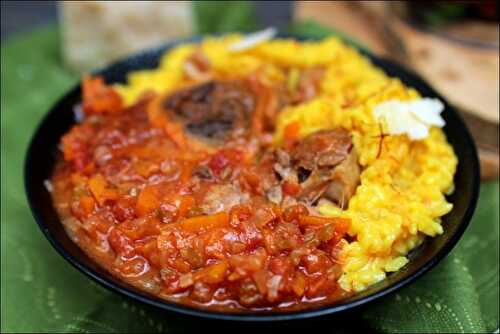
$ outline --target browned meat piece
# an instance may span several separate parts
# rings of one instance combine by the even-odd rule
[[[325,130],[314,133],[304,138],[295,146],[291,152],[292,163],[297,167],[301,167],[307,170],[311,171],[317,168],[330,167],[334,167],[344,160],[352,149],[352,143],[351,136],[347,130],[343,129],[338,129],[334,130]]]
[[[251,92],[250,88],[242,81],[212,81],[194,87],[185,89],[175,93],[166,98],[163,104],[164,108],[173,113],[175,117],[185,124],[186,128],[193,134],[211,139],[223,140],[228,138],[232,134],[239,133],[248,128],[251,119],[251,115],[255,108],[256,103],[255,98]]]
[[[325,198],[329,199],[335,203],[339,204],[340,207],[345,208],[350,198],[354,195],[356,188],[359,183],[361,169],[357,161],[357,155],[354,149],[353,149],[344,161],[336,167],[331,175],[331,181],[324,195]]]
[[[309,203],[313,203],[322,197],[332,201],[342,208],[346,208],[349,200],[354,195],[357,185],[359,184],[360,168],[357,162],[357,154],[352,150],[341,163],[333,167],[317,168],[311,172],[311,173],[301,185],[301,192],[299,197]]]
[[[301,185],[300,199],[310,204],[314,203],[321,197],[331,200],[342,208],[346,207],[349,200],[352,197],[359,182],[360,168],[357,162],[357,155],[353,148],[350,134],[345,129],[336,129],[317,132],[304,138],[290,153],[291,161],[291,165],[296,172]]]

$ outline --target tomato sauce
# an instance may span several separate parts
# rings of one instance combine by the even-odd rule
[[[54,203],[71,238],[104,268],[117,277],[151,294],[169,300],[198,307],[224,311],[299,309],[338,300],[346,296],[337,282],[342,272],[340,251],[345,243],[344,237],[350,223],[347,219],[319,217],[312,204],[300,200],[300,180],[286,177],[282,166],[280,175],[275,170],[284,158],[282,154],[265,139],[269,125],[259,125],[261,114],[252,111],[261,108],[256,94],[250,94],[253,85],[224,83],[224,89],[220,90],[215,86],[196,90],[198,101],[187,92],[176,96],[147,96],[132,107],[124,108],[118,95],[98,78],[86,78],[83,85],[83,109],[86,117],[61,139],[62,156],[52,178]],[[292,129],[285,146],[293,147],[297,129]],[[232,84],[239,93],[228,98],[221,95],[229,89]],[[220,101],[215,111],[213,103]]]

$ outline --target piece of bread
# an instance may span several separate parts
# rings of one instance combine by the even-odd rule
[[[191,1],[59,1],[59,11],[62,41],[63,57],[66,65],[79,72],[85,72],[105,65],[117,59],[139,50],[160,45],[172,39],[187,36],[192,33],[193,26],[192,7]]]

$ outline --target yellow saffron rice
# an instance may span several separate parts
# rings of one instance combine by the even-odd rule
[[[397,271],[407,263],[406,254],[421,243],[426,236],[432,237],[444,232],[439,219],[452,209],[452,204],[446,201],[445,194],[453,190],[453,178],[457,164],[457,159],[442,130],[438,128],[431,128],[429,136],[423,140],[412,141],[405,135],[385,136],[380,147],[381,126],[373,116],[373,108],[381,102],[393,99],[404,101],[421,98],[417,91],[404,85],[399,79],[389,77],[356,51],[335,37],[316,42],[298,42],[291,40],[272,40],[240,52],[229,52],[228,46],[241,38],[237,34],[221,38],[207,38],[199,45],[190,44],[177,47],[163,55],[159,68],[129,73],[127,84],[115,86],[127,104],[131,104],[147,91],[163,93],[175,90],[186,85],[183,66],[186,59],[199,46],[210,61],[212,74],[216,79],[247,77],[258,70],[269,82],[287,80],[280,68],[295,68],[300,69],[320,65],[326,68],[319,95],[308,102],[283,109],[278,117],[274,141],[279,145],[285,126],[291,122],[300,121],[300,136],[325,128],[343,127],[351,131],[354,145],[362,167],[361,182],[345,211],[327,203],[319,204],[319,212],[324,215],[350,218],[352,222],[349,233],[353,241],[345,244],[342,252],[343,274],[340,279],[341,287],[348,291],[359,291],[385,278],[387,273]]]

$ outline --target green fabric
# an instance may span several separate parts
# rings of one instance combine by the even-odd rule
[[[76,77],[61,67],[56,29],[50,28],[12,39],[2,46],[1,55],[1,276],[1,332],[160,332],[181,333],[204,329],[209,332],[229,328],[230,324],[218,322],[208,324],[183,318],[145,306],[108,291],[92,282],[64,261],[52,248],[39,230],[32,217],[25,198],[22,177],[22,167],[26,147],[37,123],[55,101],[77,81]],[[381,332],[492,332],[497,330],[499,322],[498,286],[499,278],[499,183],[483,183],[478,207],[471,226],[452,253],[436,268],[407,288],[370,304],[357,312],[334,319],[327,318],[320,323],[323,330],[347,332],[360,328]],[[302,327],[304,331],[316,326],[312,319],[293,324],[293,330]],[[307,24],[306,33],[316,36],[329,33],[326,29],[311,29],[311,24]],[[251,329],[250,324],[233,330]]]
[[[255,12],[255,8],[247,1],[196,1],[194,4],[194,10],[197,29],[200,34],[208,34],[216,32],[222,33],[238,31],[247,32],[255,30],[257,27]],[[225,13],[221,16],[221,9]]]

